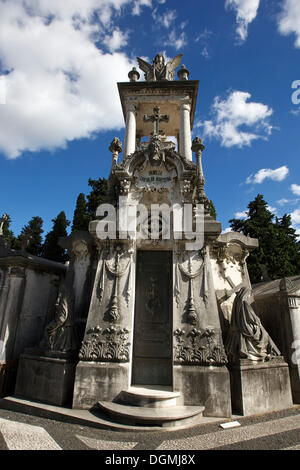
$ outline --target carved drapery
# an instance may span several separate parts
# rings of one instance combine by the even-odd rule
[[[108,260],[103,259],[97,291],[98,298],[100,303],[102,302],[106,279],[108,272],[113,278],[113,284],[112,291],[110,299],[108,313],[107,311],[108,320],[114,323],[121,321],[121,316],[119,306],[120,301],[119,284],[120,279],[127,273],[127,276],[122,294],[126,301],[128,306],[132,290],[131,285],[132,275],[131,256],[126,265],[124,269],[120,268],[119,264],[120,258],[123,255],[118,252],[117,251],[114,267],[110,266]]]
[[[200,254],[200,258],[202,258],[202,264],[198,270],[193,273],[192,268],[191,254],[188,261],[188,267],[186,270],[180,262],[177,263],[175,269],[175,278],[174,293],[177,304],[178,307],[179,305],[181,291],[180,284],[180,278],[179,271],[188,279],[188,295],[186,305],[187,305],[186,312],[186,322],[193,325],[197,322],[198,318],[198,314],[195,306],[194,295],[194,286],[193,281],[202,274],[202,280],[200,290],[200,297],[202,297],[204,303],[206,304],[208,297],[208,291],[207,266],[207,249],[204,249],[204,254],[202,251]]]

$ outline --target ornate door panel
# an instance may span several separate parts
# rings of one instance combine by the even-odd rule
[[[137,256],[136,295],[135,308],[133,373],[132,384],[157,385],[172,385],[172,252],[162,251],[138,251]]]

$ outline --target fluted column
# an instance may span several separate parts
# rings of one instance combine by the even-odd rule
[[[191,139],[190,116],[191,107],[190,103],[185,102],[180,105],[180,154],[188,160],[192,162]]]
[[[125,139],[123,155],[123,159],[124,158],[128,155],[132,154],[135,151],[136,147],[136,110],[135,105],[131,104],[128,104],[126,108],[126,120]]]

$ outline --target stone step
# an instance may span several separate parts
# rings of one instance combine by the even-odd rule
[[[123,390],[117,399],[118,403],[125,404],[133,406],[140,406],[144,407],[153,408],[172,407],[178,405],[177,400],[180,396],[180,392],[175,392],[167,390],[149,388],[147,387],[141,387],[133,386],[126,390]]]
[[[204,407],[198,406],[177,406],[162,408],[149,408],[145,407],[129,406],[117,403],[100,401],[98,405],[101,411],[117,422],[125,424],[135,425],[167,427],[180,426],[184,425],[188,423],[191,424],[202,418],[202,412],[204,411]]]

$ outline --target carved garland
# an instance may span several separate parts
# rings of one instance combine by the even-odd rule
[[[112,325],[104,330],[97,326],[87,332],[88,338],[82,344],[79,354],[79,359],[87,361],[95,361],[118,362],[129,362],[130,346],[130,342],[126,341],[128,340],[129,331],[125,328],[119,330],[114,326]]]

